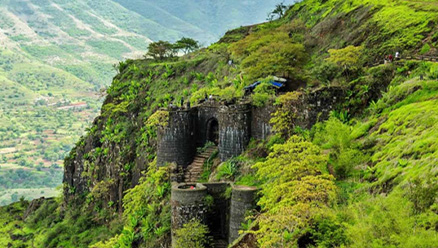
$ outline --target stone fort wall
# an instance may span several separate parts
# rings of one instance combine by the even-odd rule
[[[158,139],[157,162],[160,166],[166,163],[173,163],[185,167],[191,163],[196,152],[196,147],[201,147],[208,141],[211,128],[212,122],[217,122],[218,126],[218,137],[219,157],[223,161],[239,155],[244,151],[252,137],[259,139],[265,139],[270,133],[269,121],[273,108],[260,110],[252,107],[248,104],[240,104],[228,106],[213,102],[209,103],[208,102],[200,106],[189,109],[179,109],[169,110],[169,124],[164,128],[160,128],[158,132]]]
[[[260,108],[245,104],[223,105],[217,102],[212,101],[208,101],[200,105],[190,109],[174,109],[169,110],[169,126],[162,128],[158,131],[158,140],[157,161],[159,166],[169,163],[175,163],[180,166],[186,167],[191,163],[196,153],[196,148],[201,147],[208,141],[211,130],[211,124],[215,121],[218,125],[218,140],[219,156],[222,161],[226,161],[232,157],[240,155],[246,148],[251,138],[258,139],[265,139],[272,133],[272,127],[270,124],[271,114],[276,110],[275,106],[269,105]],[[335,87],[328,87],[304,94],[300,97],[290,106],[290,110],[295,117],[291,125],[299,126],[308,129],[312,127],[316,122],[324,120],[328,118],[330,113],[345,97],[342,89]]]
[[[208,226],[211,236],[217,240],[222,240],[227,243],[231,243],[239,237],[239,230],[241,230],[241,224],[246,221],[247,214],[256,208],[256,198],[257,188],[245,186],[232,186],[228,183],[200,183],[196,184],[177,184],[172,187],[171,197],[172,217],[171,215],[172,225],[172,247],[175,247],[175,231],[182,227],[187,223],[193,220],[197,220]],[[232,193],[231,198],[226,198],[225,193],[228,187],[232,187]],[[205,199],[209,195],[213,200],[212,204],[207,207]]]

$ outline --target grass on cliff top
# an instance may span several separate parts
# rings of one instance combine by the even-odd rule
[[[417,77],[391,87],[381,100],[377,101],[377,106],[386,106],[379,114],[374,114],[364,125],[370,128],[359,141],[366,146],[370,144],[374,144],[372,148],[364,151],[370,155],[364,175],[365,183],[357,193],[362,196],[353,196],[349,205],[341,215],[352,214],[352,219],[347,226],[347,232],[352,241],[352,247],[362,247],[371,242],[373,247],[433,247],[437,237],[435,228],[429,228],[437,224],[436,205],[438,172],[437,168],[438,156],[438,81],[434,79],[422,81]],[[371,194],[363,194],[370,191]]]
[[[438,94],[438,81],[409,81],[390,89],[387,94],[394,98],[400,94],[400,90],[408,91],[416,90],[401,101],[392,105],[378,117],[380,126],[375,126],[374,130],[368,138],[377,142],[371,160],[374,166],[371,171],[378,180],[373,184],[382,186],[386,183],[391,183],[405,185],[416,178],[434,177],[438,175],[438,171],[436,171],[436,165],[438,161],[438,102],[437,98]]]
[[[344,32],[347,28],[352,30],[341,35],[348,39],[363,36],[369,48],[377,50],[379,54],[386,54],[396,52],[392,50],[398,50],[402,52],[406,49],[421,48],[425,42],[430,42],[430,45],[436,46],[436,38],[430,38],[438,17],[438,4],[434,0],[424,1],[416,1],[402,0],[398,1],[390,0],[351,0],[347,1],[331,0],[326,1],[312,0],[307,0],[300,3],[296,4],[288,14],[290,18],[299,17],[306,23],[308,27],[314,27],[318,23],[320,30],[319,34],[322,38],[340,26],[344,27]],[[354,33],[353,37],[348,37],[348,33]],[[338,45],[343,43],[338,41]]]
[[[330,157],[328,165],[335,171],[339,193],[337,207],[333,209],[331,223],[323,228],[333,227],[336,232],[315,237],[323,238],[320,242],[349,247],[433,247],[437,241],[436,228],[438,217],[436,213],[438,196],[436,182],[438,178],[437,164],[438,160],[438,83],[435,71],[436,63],[414,62],[408,62],[399,66],[394,79],[379,101],[370,103],[366,117],[343,122],[332,116],[327,122],[316,124],[311,133],[314,142],[324,148]],[[318,222],[310,232],[323,230]],[[424,80],[420,80],[419,75],[424,75]],[[405,66],[410,67],[408,73]]]
[[[423,62],[408,62],[397,68],[397,74],[387,90],[377,102],[371,102],[367,112],[367,116],[364,121],[356,120],[351,121],[350,127],[345,129],[348,134],[346,140],[356,140],[360,142],[354,146],[355,141],[342,146],[354,148],[360,147],[361,152],[368,155],[362,163],[362,165],[356,164],[354,160],[350,161],[351,166],[358,168],[368,168],[363,172],[366,179],[371,182],[369,186],[380,192],[389,192],[395,187],[404,187],[414,180],[438,176],[436,169],[438,158],[438,98],[437,63]],[[335,135],[331,130],[326,129],[326,136]],[[420,80],[419,75],[423,75],[425,80]],[[342,151],[338,158],[342,157]]]

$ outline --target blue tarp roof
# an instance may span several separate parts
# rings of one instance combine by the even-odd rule
[[[268,83],[277,88],[280,88],[284,86],[284,84],[280,82],[276,81],[271,81]],[[258,81],[250,85],[245,87],[245,89],[254,89],[263,82],[259,81]]]
[[[284,86],[284,84],[280,82],[274,81],[269,82],[275,87],[276,87],[280,88]]]
[[[248,86],[244,87],[246,89],[253,89],[259,85],[260,84],[262,83],[259,81],[256,82]]]

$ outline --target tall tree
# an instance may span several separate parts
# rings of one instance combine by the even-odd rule
[[[166,41],[159,41],[157,42],[149,43],[147,56],[150,56],[154,58],[154,59],[158,59],[162,60],[162,59],[170,57],[174,55],[174,46],[170,43]]]
[[[281,18],[283,17],[288,7],[287,7],[283,2],[276,5],[274,10],[268,14],[268,20],[272,20],[276,17]]]
[[[190,52],[192,52],[200,48],[199,42],[191,38],[189,38],[183,37],[175,43],[174,48],[175,46],[175,49],[181,50],[186,54]]]

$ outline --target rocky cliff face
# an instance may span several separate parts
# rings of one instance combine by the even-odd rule
[[[167,105],[171,97],[175,97],[182,93],[178,83],[191,77],[195,72],[200,73],[217,70],[217,62],[225,63],[226,58],[219,54],[210,54],[208,58],[197,59],[187,58],[170,66],[166,63],[151,66],[150,61],[128,61],[120,66],[120,72],[109,89],[100,116],[96,118],[88,132],[77,144],[65,161],[64,172],[64,193],[67,204],[81,205],[86,200],[91,207],[96,205],[102,208],[122,209],[121,200],[125,191],[138,183],[143,171],[155,157],[157,145],[155,128],[147,125],[147,121],[151,114],[161,106]],[[193,77],[193,82],[189,82],[188,86],[199,82]],[[228,68],[224,68],[224,75],[230,74]],[[170,81],[173,85],[168,87]]]
[[[170,66],[166,63],[157,66],[145,61],[128,61],[124,69],[115,79],[102,108],[101,114],[94,122],[87,135],[82,138],[65,161],[64,190],[66,203],[80,205],[86,200],[91,206],[97,206],[122,211],[122,199],[125,191],[137,185],[149,163],[155,159],[158,149],[162,156],[158,158],[158,163],[182,161],[183,165],[190,163],[196,148],[201,146],[207,141],[209,120],[213,118],[219,119],[219,138],[222,148],[223,160],[236,155],[235,149],[243,151],[250,138],[265,139],[272,131],[271,116],[280,107],[291,114],[291,125],[309,130],[316,122],[326,120],[332,111],[344,108],[352,109],[348,114],[357,114],[365,107],[367,102],[378,98],[393,76],[392,71],[385,72],[370,86],[369,94],[357,103],[346,102],[348,91],[353,92],[355,85],[350,89],[343,87],[323,87],[311,90],[296,90],[296,98],[280,106],[270,102],[264,107],[249,107],[245,105],[230,105],[239,108],[245,107],[245,112],[229,110],[225,101],[199,107],[180,111],[171,111],[170,119],[166,120],[167,132],[157,130],[155,126],[147,125],[152,113],[182,92],[176,84],[168,88],[169,82],[176,83],[185,80],[198,71],[208,74],[215,71],[221,77],[233,75],[233,67],[218,67],[219,64],[225,64],[229,55],[222,53],[212,53],[199,62],[189,57]],[[188,88],[200,82],[193,76],[192,81],[188,83]],[[243,139],[240,143],[235,139],[243,129]],[[164,91],[161,96],[154,95],[152,91]]]
[[[68,202],[76,202],[80,203],[85,199],[81,198],[89,193],[93,196],[92,200],[103,207],[109,207],[108,202],[119,203],[115,205],[120,211],[123,192],[137,184],[148,163],[155,158],[157,145],[161,148],[163,162],[182,158],[189,163],[194,154],[190,146],[201,146],[206,141],[204,129],[207,129],[208,120],[202,115],[204,107],[199,108],[197,112],[190,111],[174,112],[170,117],[168,129],[172,136],[177,135],[183,135],[183,141],[165,138],[170,135],[161,134],[161,138],[157,140],[155,133],[147,127],[147,123],[140,112],[126,112],[119,118],[119,122],[111,123],[114,117],[106,116],[105,108],[113,105],[113,98],[109,96],[104,104],[102,115],[96,119],[89,134],[82,139],[65,162],[65,171],[64,182],[66,186],[64,193]],[[337,109],[346,97],[343,89],[335,87],[329,87],[301,94],[301,96],[287,106],[293,113],[295,125],[305,129],[310,128],[318,121],[322,121],[328,118],[330,111]],[[269,103],[270,107],[256,108],[246,112],[245,118],[240,124],[242,130],[247,130],[246,137],[265,138],[272,128],[269,122],[271,115],[278,108]],[[218,112],[219,123],[224,125],[220,139],[222,143],[224,158],[229,153],[235,154],[235,151],[230,151],[234,145],[245,145],[233,140],[233,130],[225,129],[238,125],[239,116]],[[114,125],[126,125],[123,130],[116,129],[126,135],[121,138],[108,140],[104,131]],[[195,128],[193,119],[206,120],[205,126]],[[182,112],[192,118],[180,118]],[[147,106],[137,106],[133,109],[143,109]],[[178,144],[181,149],[171,149]],[[193,128],[181,130],[185,126]],[[222,104],[218,103],[216,107],[220,108]],[[206,111],[211,115],[215,111]],[[151,145],[145,147],[145,142]],[[185,140],[183,133],[187,133]]]

